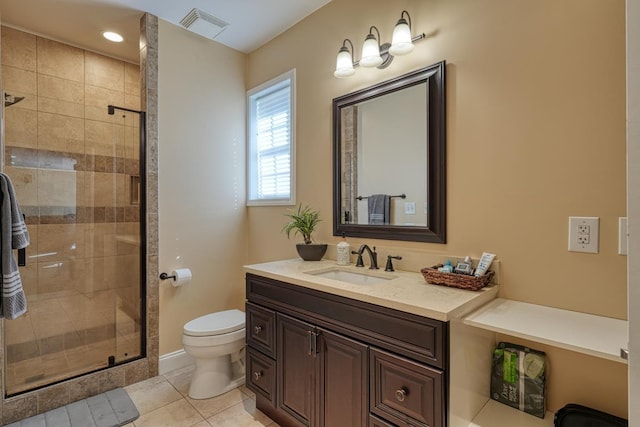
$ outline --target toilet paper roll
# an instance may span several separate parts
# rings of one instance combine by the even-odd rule
[[[184,285],[190,282],[192,277],[191,269],[186,268],[182,268],[184,269],[180,269],[172,271],[171,275],[172,275],[176,278],[172,282],[173,286],[176,287]]]

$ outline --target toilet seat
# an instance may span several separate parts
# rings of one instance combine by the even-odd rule
[[[233,309],[214,313],[202,316],[187,322],[184,326],[183,331],[184,335],[195,337],[215,336],[229,333],[239,331],[245,328],[245,313],[237,309]]]

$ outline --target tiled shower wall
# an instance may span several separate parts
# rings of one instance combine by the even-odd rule
[[[35,198],[44,209],[46,226],[36,222],[34,214],[28,220],[32,236],[31,255],[44,252],[49,241],[80,242],[74,249],[73,286],[86,289],[88,282],[99,290],[117,279],[103,276],[103,264],[124,261],[119,243],[107,238],[114,231],[115,221],[122,222],[118,235],[136,235],[139,219],[137,208],[131,208],[128,200],[118,200],[117,194],[127,195],[130,182],[125,177],[134,173],[138,163],[128,145],[125,125],[114,152],[112,144],[114,134],[113,117],[107,115],[106,106],[110,104],[133,109],[147,109],[147,213],[147,274],[146,289],[147,322],[146,347],[147,358],[3,400],[0,420],[3,424],[27,417],[109,389],[133,383],[157,374],[158,307],[157,278],[157,18],[146,14],[141,21],[141,55],[142,73],[137,66],[10,28],[2,27],[2,86],[5,91],[17,96],[26,96],[21,104],[5,109],[6,122],[20,125],[7,127],[5,134],[5,168],[24,197],[25,213],[30,216],[31,198]],[[62,152],[64,157],[77,160],[72,195],[81,202],[75,212],[61,212],[65,197],[69,198],[69,181],[61,175],[46,176],[46,171],[31,175],[10,170],[12,150],[24,159],[34,155],[54,158]],[[38,271],[38,263],[31,263],[23,272],[26,293],[30,293],[29,284]],[[88,226],[99,231],[91,239],[82,235]],[[62,290],[70,283],[56,283],[53,279],[48,286]],[[114,184],[107,176],[117,171],[124,172]],[[29,187],[37,179],[40,185]],[[92,277],[102,278],[93,283]],[[109,200],[114,208],[107,208]]]

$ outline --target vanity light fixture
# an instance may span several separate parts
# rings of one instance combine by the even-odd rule
[[[108,31],[106,31],[102,33],[103,37],[108,40],[114,42],[121,42],[123,41],[123,37],[119,34],[114,32]]]
[[[426,34],[422,33],[415,36],[411,36],[411,19],[409,13],[404,9],[394,29],[392,43],[380,43],[381,38],[377,26],[371,26],[362,48],[362,57],[358,62],[354,58],[354,50],[352,42],[348,39],[344,39],[342,47],[339,50],[336,62],[336,68],[334,72],[334,76],[340,78],[348,77],[355,74],[354,68],[358,66],[382,69],[386,68],[393,60],[394,56],[406,55],[414,50],[414,42],[426,38]],[[346,45],[348,41],[350,48]]]

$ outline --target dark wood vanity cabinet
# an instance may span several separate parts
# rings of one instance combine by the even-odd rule
[[[447,323],[442,322],[258,276],[247,274],[247,387],[256,393],[256,406],[282,426],[373,427],[403,426],[446,427],[446,391]]]

